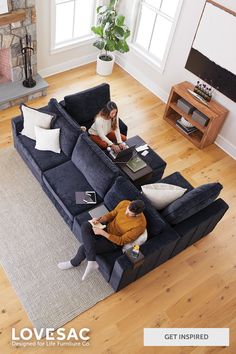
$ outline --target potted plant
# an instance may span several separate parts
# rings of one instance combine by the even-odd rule
[[[97,25],[91,28],[92,32],[98,37],[93,44],[97,48],[101,51],[100,52],[97,57],[97,66],[96,70],[99,75],[106,76],[112,73],[115,57],[111,52],[118,51],[121,53],[125,53],[129,51],[129,47],[126,40],[130,35],[130,31],[124,22],[126,17],[117,13],[117,8],[118,0],[110,0],[109,6],[99,6],[97,9]]]

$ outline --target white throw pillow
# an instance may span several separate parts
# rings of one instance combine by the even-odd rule
[[[182,196],[184,196],[183,195],[187,189],[177,186],[169,184],[163,183],[157,183],[153,184],[145,185],[141,187],[144,194],[150,201],[155,208],[159,210],[163,209],[164,208],[171,203]]]
[[[22,113],[24,122],[23,127],[21,134],[26,136],[34,140],[36,139],[35,132],[35,126],[38,126],[42,128],[49,129],[51,124],[51,121],[54,116],[49,114],[43,113],[39,111],[28,107],[22,104],[21,109]]]
[[[47,151],[51,151],[56,153],[60,153],[61,152],[60,145],[60,129],[46,129],[39,127],[36,126],[35,129],[36,140],[36,144],[35,148],[38,150]]]
[[[147,236],[147,229],[145,229],[145,231],[134,241],[130,243],[124,245],[122,249],[123,253],[134,246],[134,245],[138,245],[140,246],[144,243],[146,242],[148,234]]]

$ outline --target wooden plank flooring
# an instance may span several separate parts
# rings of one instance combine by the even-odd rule
[[[218,226],[210,235],[124,289],[108,298],[66,325],[68,329],[72,327],[78,328],[86,326],[91,329],[91,346],[80,350],[72,348],[24,349],[13,348],[9,345],[11,328],[15,327],[19,330],[24,327],[32,327],[30,322],[2,268],[0,268],[0,354],[33,353],[55,353],[59,354],[81,352],[98,354],[102,353],[113,354],[141,354],[145,353],[172,354],[201,354],[236,353],[236,201],[236,162],[214,144],[200,151],[165,122],[162,118],[165,106],[163,102],[120,68],[116,65],[112,76],[105,78],[95,75],[95,63],[46,78],[50,85],[48,96],[31,102],[29,106],[40,107],[47,104],[49,98],[54,97],[60,100],[67,94],[73,93],[107,81],[111,86],[112,99],[118,103],[120,116],[129,125],[129,136],[140,134],[168,163],[165,175],[179,170],[194,186],[209,182],[220,181],[224,187],[221,195],[231,207]],[[206,347],[177,347],[143,348],[143,327],[230,327],[232,345],[228,348]],[[0,149],[12,144],[11,125],[11,118],[19,114],[17,107],[0,112]]]

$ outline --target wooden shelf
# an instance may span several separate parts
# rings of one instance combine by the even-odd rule
[[[178,113],[179,113],[180,116],[182,116],[198,129],[204,133],[205,129],[206,131],[206,126],[203,126],[198,123],[199,122],[194,121],[191,117],[191,115],[187,114],[178,107],[176,103],[171,103],[170,106],[172,108]]]
[[[228,110],[213,100],[206,106],[198,100],[193,97],[189,92],[188,89],[193,90],[193,85],[187,82],[183,82],[172,87],[166,107],[165,112],[163,117],[169,124],[175,128],[184,136],[199,148],[203,148],[213,143],[215,140],[221,128],[228,113]],[[185,113],[182,109],[177,106],[177,100],[182,98],[203,114],[208,118],[208,122],[206,126],[204,126],[192,119],[192,115]],[[190,123],[198,129],[198,130],[188,135],[183,131],[176,125],[176,121],[182,116]]]
[[[0,15],[0,26],[1,26],[17,22],[24,21],[26,18],[26,14],[25,10],[15,10],[17,11],[12,11],[12,12]]]
[[[200,148],[200,143],[202,139],[203,134],[199,131],[194,132],[190,134],[189,135],[182,131],[176,124],[177,119],[179,119],[179,115],[177,115],[174,113],[173,113],[169,115],[168,118],[165,119],[168,123],[178,130],[181,134],[189,140],[193,142],[196,146]]]

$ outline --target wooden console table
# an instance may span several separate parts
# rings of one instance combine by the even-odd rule
[[[188,89],[194,90],[194,86],[188,82],[183,82],[172,87],[166,107],[165,112],[163,118],[189,140],[199,148],[201,149],[213,143],[215,140],[221,128],[228,113],[227,109],[212,99],[207,106],[202,103],[188,92]],[[190,104],[196,109],[202,113],[209,119],[208,123],[205,127],[192,119],[192,115],[186,113],[180,109],[177,105],[177,100],[182,98]],[[198,130],[188,135],[176,126],[176,121],[182,116]]]

